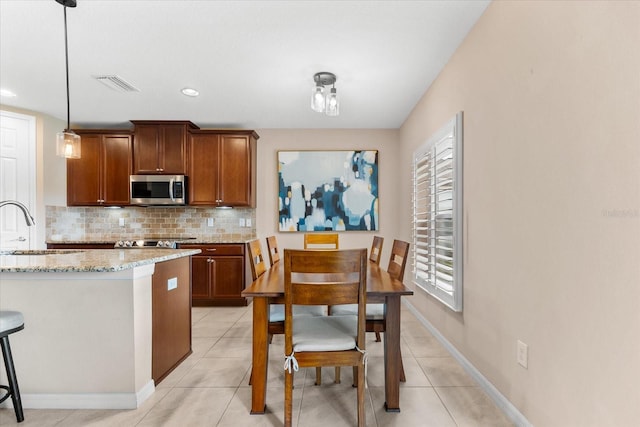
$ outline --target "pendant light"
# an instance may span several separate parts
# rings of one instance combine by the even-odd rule
[[[335,87],[336,78],[335,74],[328,72],[319,72],[314,75],[315,86],[312,91],[311,106],[312,110],[320,113],[324,113],[329,116],[339,116],[339,101],[337,95],[337,91]],[[329,93],[325,95],[325,86],[331,86],[332,86]]]
[[[67,126],[65,130],[56,134],[56,154],[61,157],[77,159],[81,157],[81,140],[80,136],[73,132],[70,128],[70,112],[69,89],[69,68],[68,53],[67,30],[67,16],[66,11],[67,7],[76,7],[76,0],[54,0],[64,6],[64,22],[65,44],[66,81],[67,107]]]
[[[325,103],[324,86],[320,82],[316,82],[316,85],[313,90],[312,94],[311,103],[311,107],[314,111],[322,113],[325,108]]]
[[[328,116],[339,116],[339,103],[335,86],[330,89],[330,93],[326,96],[326,103],[325,114]]]

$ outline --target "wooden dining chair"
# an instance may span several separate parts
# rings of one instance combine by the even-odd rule
[[[261,245],[259,240],[255,239],[247,243],[249,257],[252,274],[252,278],[255,282],[267,269],[263,254]],[[268,342],[271,343],[273,339],[273,335],[279,335],[284,334],[284,304],[269,304],[269,310],[268,333]],[[294,311],[296,316],[326,316],[323,306],[297,306]],[[316,368],[316,384],[321,385],[321,367]],[[273,242],[276,241],[275,236],[273,236]],[[266,244],[269,245],[269,237]],[[274,247],[278,247],[276,242]],[[273,265],[275,261],[270,264]]]
[[[405,269],[409,253],[409,248],[410,244],[407,242],[399,240],[394,240],[387,270],[390,275],[395,279],[402,281],[404,276]]]
[[[284,411],[285,427],[292,426],[293,375],[301,367],[336,366],[353,366],[357,373],[357,418],[359,427],[365,427],[364,377],[366,356],[365,349],[365,329],[367,253],[366,249],[314,251],[311,255],[308,250],[292,250],[284,249],[285,332],[285,398]],[[293,316],[293,304],[302,305],[357,304],[357,316],[327,316],[323,317]]]
[[[381,257],[382,248],[384,240],[384,238],[379,236],[374,236],[373,239],[372,245],[369,256],[369,261],[373,262],[379,265]]]
[[[339,249],[339,237],[338,233],[304,233],[304,249]]]
[[[387,271],[392,278],[401,281],[403,280],[409,249],[409,243],[401,240],[394,240]],[[376,341],[380,343],[380,332],[384,332],[384,306],[381,304],[370,304],[367,308],[367,318],[371,321],[369,327],[376,335]]]
[[[262,253],[262,248],[259,240],[255,239],[247,243],[248,254],[249,258],[253,281],[257,280],[267,269],[266,262]],[[268,329],[268,338],[270,344],[274,334],[284,334],[284,305],[280,304],[271,304],[270,307]]]
[[[270,264],[272,266],[280,260],[280,254],[277,242],[276,236],[268,236],[266,240],[269,256]]]
[[[259,277],[267,270],[266,264],[262,252],[261,244],[258,238],[257,239],[247,242],[247,248],[249,256],[252,275],[252,279],[255,281]]]
[[[402,282],[406,265],[409,252],[409,243],[401,240],[394,240],[387,271],[392,278]],[[386,324],[384,304],[367,304],[366,309],[366,331],[375,333],[377,342],[381,342],[380,333],[385,332]],[[355,308],[352,304],[348,306],[339,306],[332,308],[331,315],[347,315],[355,313]],[[400,355],[400,381],[406,382],[406,378],[401,357]],[[340,383],[340,368],[336,365],[335,374],[335,382]],[[355,369],[354,371],[354,381],[355,379]]]

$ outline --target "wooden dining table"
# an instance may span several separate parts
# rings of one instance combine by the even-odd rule
[[[401,296],[413,295],[413,291],[407,288],[401,281],[394,279],[382,268],[369,260],[367,270],[367,303],[384,303],[386,308],[386,331],[384,335],[385,397],[385,408],[387,412],[400,412],[399,394],[400,372],[400,344]],[[268,330],[269,304],[284,304],[284,271],[283,262],[277,262],[242,292],[242,296],[253,298],[252,392],[251,414],[264,414],[266,409],[266,398],[268,363]]]

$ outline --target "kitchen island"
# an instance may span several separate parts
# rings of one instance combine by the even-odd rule
[[[24,408],[74,408],[133,409],[141,405],[155,390],[153,367],[156,350],[153,344],[157,321],[166,323],[176,304],[190,313],[190,296],[172,300],[177,295],[190,295],[189,257],[200,252],[195,250],[145,249],[125,250],[56,250],[15,252],[11,254],[0,254],[0,309],[21,311],[24,315],[26,328],[10,337]],[[190,318],[189,314],[187,352],[191,351]]]

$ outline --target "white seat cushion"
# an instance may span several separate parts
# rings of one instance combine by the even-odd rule
[[[325,306],[306,306],[294,305],[293,310],[293,316],[327,316],[327,311]],[[284,304],[271,304],[270,307],[269,322],[277,322],[284,321]]]
[[[309,305],[293,305],[293,316],[327,316],[327,306]]]
[[[22,313],[17,311],[0,311],[0,333],[15,329],[23,325],[24,323],[24,318]]]
[[[337,351],[350,350],[356,348],[357,330],[357,316],[327,316],[321,317],[304,316],[294,318],[293,323],[293,352],[328,351]]]
[[[372,320],[380,320],[384,319],[384,304],[366,304],[366,318]],[[357,315],[357,304],[346,304],[344,305],[336,305],[331,307],[331,311],[332,315]]]
[[[271,304],[270,307],[269,322],[277,322],[284,321],[284,305],[280,304]]]

